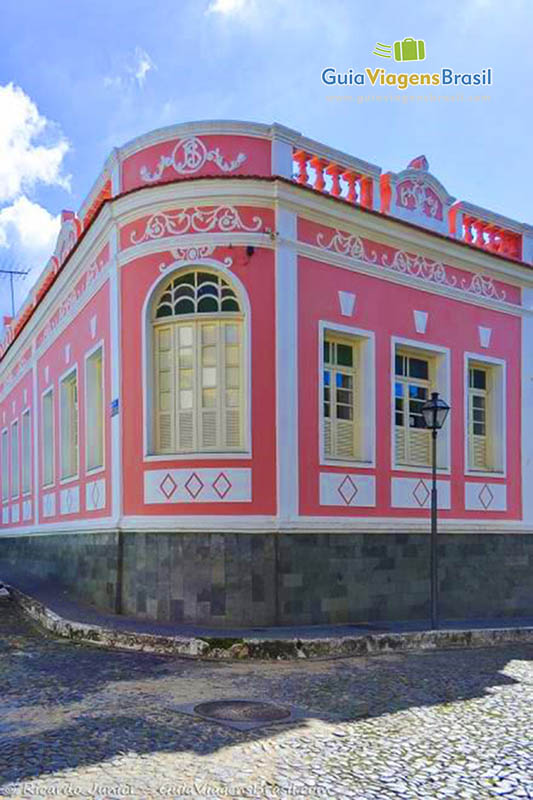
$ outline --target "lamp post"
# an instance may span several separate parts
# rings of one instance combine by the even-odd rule
[[[435,630],[438,626],[438,562],[437,537],[437,433],[442,427],[450,409],[447,403],[439,397],[439,392],[433,392],[430,399],[421,407],[426,427],[432,432],[432,479],[431,502],[431,536],[430,559],[431,591],[431,627]]]

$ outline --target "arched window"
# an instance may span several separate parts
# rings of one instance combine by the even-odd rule
[[[244,316],[237,294],[225,277],[214,272],[195,270],[176,274],[155,297],[152,316],[155,383],[154,403],[155,419],[154,439],[156,453],[166,453],[235,451],[244,450]]]

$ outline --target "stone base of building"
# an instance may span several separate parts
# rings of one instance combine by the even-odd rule
[[[151,533],[110,531],[0,538],[1,578],[9,583],[9,567],[41,579],[54,580],[78,598],[103,610],[167,622],[201,624],[219,628],[349,623],[427,619],[429,615],[429,536],[415,533],[307,533]],[[440,587],[440,613],[446,619],[525,616],[533,614],[533,534],[456,533],[439,535]]]

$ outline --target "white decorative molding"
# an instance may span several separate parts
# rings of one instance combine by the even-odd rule
[[[144,472],[144,503],[151,504],[222,502],[251,502],[251,470],[247,468],[190,468],[188,469],[150,470]]]
[[[97,316],[95,315],[91,317],[90,322],[90,334],[93,341],[96,337],[97,329]]]
[[[507,511],[507,488],[505,484],[499,483],[491,483],[483,482],[479,483],[467,482],[465,485],[465,510],[494,511]]]
[[[243,231],[248,232],[258,232],[264,225],[262,218],[254,215],[251,225],[246,225],[241,218],[237,209],[232,206],[223,205],[215,208],[208,209],[200,207],[187,208],[174,212],[158,212],[152,215],[146,223],[144,231],[139,237],[134,230],[129,237],[132,244],[139,244],[150,239],[158,239],[165,236],[183,235],[189,233],[204,233],[216,230],[223,232]]]
[[[8,525],[10,520],[9,507],[10,506],[4,506],[2,509],[2,522],[4,525]]]
[[[497,288],[492,278],[479,273],[471,273],[469,278],[462,278],[459,284],[455,276],[447,274],[445,265],[441,262],[437,262],[420,255],[415,255],[402,251],[395,251],[391,260],[385,252],[379,259],[376,251],[368,252],[362,239],[357,235],[344,234],[337,228],[327,243],[322,232],[317,233],[316,244],[321,249],[331,251],[350,258],[381,267],[416,278],[431,282],[483,298],[505,301],[506,292]]]
[[[12,414],[14,415],[16,411],[16,402],[17,401],[13,400],[11,406],[12,404]]]
[[[106,481],[102,478],[86,484],[85,491],[85,506],[87,511],[93,511],[105,509],[106,499]]]
[[[28,521],[31,519],[32,515],[32,501],[30,500],[25,500],[22,507],[23,511],[22,510],[23,516],[23,521]]]
[[[49,366],[45,366],[44,371],[44,380],[47,385],[49,381]]]
[[[100,280],[104,280],[109,271],[109,257],[102,256],[93,262],[80,278],[78,282],[55,312],[50,315],[43,329],[37,333],[36,338],[39,342],[37,349],[37,355],[41,352],[45,343],[57,332],[64,329],[77,315],[85,303],[99,286]]]
[[[20,505],[17,503],[12,505],[11,510],[11,522],[14,523],[18,523],[20,520]]]
[[[25,406],[27,405],[28,401],[28,392],[26,388],[25,388],[23,392],[23,402]]]
[[[412,478],[396,477],[391,478],[391,507],[396,508],[408,508],[429,509],[431,506],[431,480],[429,479],[414,477]],[[437,480],[437,500],[438,508],[443,509],[450,509],[451,505],[450,485],[450,481],[446,480]]]
[[[356,294],[338,290],[338,295],[341,312],[343,316],[351,317],[353,313],[355,307],[356,299]]]
[[[43,495],[43,517],[47,518],[55,516],[56,512],[56,496],[55,492],[51,492]]]
[[[466,279],[461,279],[461,288],[465,291],[476,295],[482,297],[504,301],[506,297],[506,293],[505,290],[498,290],[492,278],[485,276],[479,273],[471,274],[470,280]]]
[[[227,161],[222,154],[219,147],[209,150],[199,137],[193,135],[179,140],[170,154],[161,156],[156,169],[151,173],[146,165],[141,166],[140,175],[143,181],[150,183],[159,180],[166,168],[172,167],[178,175],[190,175],[199,171],[206,162],[212,162],[224,173],[231,172],[240,167],[247,158],[246,154],[240,153],[231,161]]]
[[[480,346],[486,349],[490,347],[491,336],[492,334],[492,330],[493,329],[481,326],[478,326],[479,338],[480,342]]]
[[[350,473],[326,472],[320,472],[320,506],[360,507],[376,507],[375,477],[373,476]]]
[[[71,346],[70,344],[66,344],[64,350],[65,365],[66,364],[68,365],[71,355]]]
[[[420,334],[424,334],[426,333],[428,318],[428,312],[414,310],[413,313],[415,328],[416,332]]]
[[[204,245],[196,247],[173,248],[169,251],[173,257],[173,260],[167,263],[163,262],[159,265],[159,269],[162,273],[170,268],[174,269],[184,265],[188,266],[195,263],[199,263],[217,268],[229,269],[233,263],[233,259],[229,256],[222,259],[213,258],[211,254],[215,251],[215,246]]]
[[[63,515],[75,513],[78,513],[80,509],[80,493],[79,486],[73,486],[61,490],[60,495],[60,513]]]

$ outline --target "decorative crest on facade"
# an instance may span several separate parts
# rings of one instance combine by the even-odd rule
[[[207,259],[225,268],[231,267],[234,261],[230,256],[223,259],[213,259],[212,256],[215,250],[215,246],[207,245],[201,245],[197,246],[172,248],[170,251],[174,260],[168,263],[162,262],[159,266],[159,271],[164,272],[171,267],[173,267],[205,261]]]
[[[144,231],[139,237],[134,230],[130,237],[131,244],[139,244],[150,239],[157,239],[169,235],[180,235],[192,232],[203,233],[218,230],[222,232],[230,232],[238,230],[246,232],[258,232],[263,226],[263,219],[254,215],[251,226],[244,223],[237,210],[231,206],[219,206],[209,209],[196,207],[175,212],[158,212],[152,215],[147,222]]]
[[[195,135],[178,140],[170,155],[165,155],[161,157],[155,170],[152,174],[146,166],[141,167],[140,176],[146,182],[154,182],[160,179],[165,169],[171,167],[180,175],[189,175],[198,172],[206,162],[213,162],[223,172],[231,172],[237,169],[248,157],[243,153],[239,153],[236,158],[228,162],[221,153],[219,147],[209,150],[201,139]]]
[[[418,178],[399,186],[399,205],[410,210],[424,213],[428,216],[435,218],[438,213],[440,205],[433,191],[427,184],[423,178]]]

